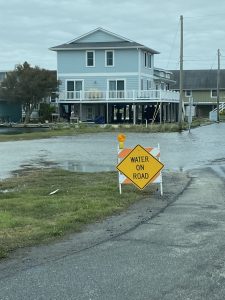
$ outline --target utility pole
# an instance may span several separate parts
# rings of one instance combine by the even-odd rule
[[[183,101],[182,96],[183,98],[183,15],[181,15],[180,18],[180,84],[179,89],[180,93],[179,104],[178,124],[180,131],[182,128],[182,117]]]
[[[219,112],[220,98],[220,50],[219,48],[217,52],[218,58],[218,62],[217,77],[217,122],[220,122]]]

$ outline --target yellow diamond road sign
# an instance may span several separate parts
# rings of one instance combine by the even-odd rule
[[[146,185],[153,181],[156,176],[161,170],[164,166],[159,160],[152,155],[140,145],[137,145],[117,166],[118,171],[122,173],[134,183],[138,188],[142,189],[146,187]]]

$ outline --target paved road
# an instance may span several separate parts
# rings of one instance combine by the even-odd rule
[[[70,241],[68,239],[68,252],[63,252],[54,259],[43,259],[32,264],[25,258],[14,268],[13,261],[2,262],[0,272],[0,299],[24,300],[29,299],[93,299],[143,300],[173,300],[177,299],[206,300],[225,299],[225,212],[224,167],[222,165],[216,170],[209,167],[192,171],[190,179],[181,193],[176,196],[167,207],[157,207],[156,213],[122,233],[116,235],[89,247],[83,247],[83,250],[69,250]],[[40,248],[47,251],[51,248]],[[77,244],[81,243],[78,237]]]

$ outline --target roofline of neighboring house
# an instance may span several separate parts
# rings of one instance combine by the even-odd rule
[[[158,67],[154,67],[154,70],[161,71],[171,74],[173,74],[170,70],[159,68]]]
[[[154,79],[158,81],[169,83],[174,84],[177,82],[175,81],[174,80],[163,77],[161,77],[154,75]]]

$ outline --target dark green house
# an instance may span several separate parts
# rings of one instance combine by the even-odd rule
[[[183,70],[183,98],[184,104],[188,103],[190,97],[192,97],[196,108],[196,115],[200,117],[209,117],[209,112],[213,110],[217,104],[217,70]],[[220,70],[220,103],[225,102],[225,70]],[[179,91],[180,77],[179,79],[180,74],[180,70],[172,70],[173,78],[176,83],[173,87],[171,86],[174,90]]]
[[[22,109],[21,104],[11,103],[13,102],[7,102],[6,100],[2,99],[0,99],[0,123],[5,123],[5,122],[9,123],[13,122],[14,123],[20,122],[22,118]],[[0,71],[0,83],[1,85],[1,81],[5,78],[7,72],[5,71]]]

